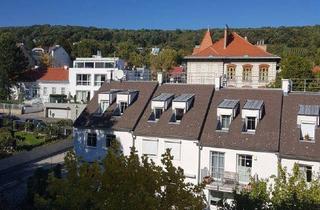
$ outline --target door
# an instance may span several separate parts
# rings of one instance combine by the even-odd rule
[[[248,183],[250,181],[252,165],[252,156],[250,155],[238,155],[238,170],[239,182],[244,183]]]

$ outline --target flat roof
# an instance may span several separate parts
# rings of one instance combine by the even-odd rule
[[[181,94],[181,95],[173,99],[175,100],[172,101],[177,102],[186,102],[190,100],[194,97],[194,94]]]
[[[318,105],[299,105],[299,108],[298,115],[316,116],[319,116],[320,106]]]
[[[152,99],[152,101],[166,101],[175,95],[171,93],[161,93],[161,94]]]
[[[238,103],[239,105],[239,100],[229,99],[224,99],[218,106],[218,108],[223,108],[234,109],[237,105]]]
[[[263,100],[247,100],[243,108],[244,109],[256,110],[260,110],[263,104],[264,104]]]

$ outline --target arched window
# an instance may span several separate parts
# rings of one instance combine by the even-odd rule
[[[268,81],[268,71],[269,65],[265,64],[261,64],[260,66],[259,64],[259,81],[266,82]]]
[[[235,69],[236,71],[236,65],[232,64],[231,64],[227,66],[227,79],[230,80],[236,80],[235,71],[236,73]]]
[[[244,65],[243,64],[243,69],[242,80],[248,82],[252,81],[252,65],[248,64]]]

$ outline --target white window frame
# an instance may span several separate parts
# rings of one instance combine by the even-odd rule
[[[185,109],[181,108],[175,108],[175,120],[178,124],[179,123],[181,122],[183,118],[185,113]],[[181,119],[177,119],[177,110],[183,110],[182,114]]]
[[[231,115],[221,115],[220,117],[221,129],[224,130],[229,130],[232,119]],[[224,117],[228,117],[229,119],[229,121],[227,127],[223,127],[223,121]]]
[[[164,141],[164,152],[162,153],[165,153],[167,149],[171,149],[171,153],[173,151],[172,149],[174,148],[170,147],[169,148],[169,144],[178,144],[179,148],[178,149],[178,155],[175,155],[172,153],[169,154],[173,155],[174,159],[172,160],[175,160],[180,161],[181,159],[181,153],[182,149],[181,151],[182,142],[180,141],[170,141],[166,140],[168,141]]]
[[[159,120],[162,115],[164,111],[164,109],[159,107],[155,107],[153,110],[154,116],[154,118],[157,122]],[[157,117],[157,110],[162,110],[159,112],[161,112],[158,118]]]
[[[125,111],[128,107],[128,105],[129,107],[128,102],[124,101],[120,101],[119,104],[119,110],[121,115],[123,115]],[[125,106],[123,107],[125,107],[123,110],[122,105],[125,104],[127,105]]]
[[[47,87],[43,87],[43,95],[46,96],[48,95],[48,88]]]
[[[94,86],[102,86],[102,85],[107,79],[107,75],[103,74],[95,74],[94,77]],[[104,77],[104,80],[102,80],[102,77]],[[99,77],[99,81],[98,79]]]
[[[66,87],[61,87],[61,89],[60,90],[62,95],[65,95],[65,91],[66,93],[65,88]]]
[[[89,74],[76,74],[76,85],[79,86],[90,86],[91,84],[91,75]],[[85,81],[84,76],[86,76],[87,77]]]
[[[148,139],[142,139],[141,146],[142,155],[148,155],[146,156],[154,158],[158,157],[159,143],[159,141],[158,140]],[[156,152],[152,153],[149,151],[147,151],[149,152],[145,151],[144,144],[145,146],[144,142],[152,142],[156,143]]]
[[[257,117],[248,116],[245,118],[246,122],[246,130],[249,132],[255,132],[256,131],[257,123]],[[254,118],[255,119],[254,124],[254,129],[248,129],[248,124],[249,118]]]
[[[300,173],[301,173],[304,178],[305,178],[306,182],[311,182],[313,178],[313,174],[312,167],[313,169],[312,165],[301,164],[297,165],[299,166]],[[308,172],[312,173],[310,175],[310,177],[308,177]]]
[[[56,94],[56,87],[52,87],[51,90],[51,94]]]
[[[110,104],[109,105],[109,100],[100,100],[100,113],[104,113],[108,108]],[[107,106],[102,106],[105,105]]]

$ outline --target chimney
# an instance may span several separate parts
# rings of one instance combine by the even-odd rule
[[[163,82],[163,73],[161,72],[157,72],[157,80],[160,86]]]
[[[228,42],[227,44],[228,40],[228,27],[226,24],[224,31],[224,49],[226,49]]]
[[[264,40],[259,40],[258,42],[257,40],[256,46],[265,51],[267,51],[267,46],[264,42]]]
[[[215,89],[216,91],[220,90],[221,86],[221,77],[216,77],[215,80]]]
[[[282,90],[285,96],[287,96],[290,91],[291,93],[292,85],[292,80],[288,79],[282,79]]]
[[[246,35],[244,38],[247,42],[248,40],[248,39]]]

